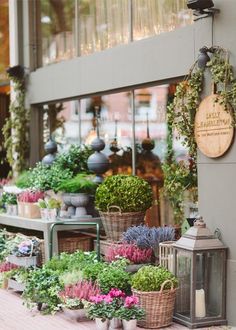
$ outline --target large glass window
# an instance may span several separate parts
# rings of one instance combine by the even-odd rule
[[[152,36],[157,35],[164,32],[168,32],[182,26],[188,25],[192,23],[192,11],[187,9],[186,0],[133,0],[133,36],[134,40],[138,40]]]
[[[66,59],[69,59],[81,55],[86,55],[122,44],[126,44],[130,41],[134,40],[138,40],[173,30],[179,27],[192,23],[192,11],[187,9],[185,0],[80,0],[40,0],[41,20],[41,25],[39,26],[42,40],[42,64],[45,65]],[[131,15],[131,7],[133,11]]]
[[[42,61],[43,65],[45,65],[74,57],[76,53],[75,48],[75,0],[41,0],[41,27],[42,49]]]
[[[72,144],[79,144],[90,145],[96,136],[98,130],[100,137],[105,141],[105,147],[103,151],[109,158],[110,164],[110,168],[104,175],[112,175],[120,173],[130,174],[134,173],[146,179],[152,185],[154,200],[153,206],[147,213],[146,221],[150,225],[156,225],[161,223],[160,190],[163,185],[163,177],[162,164],[166,158],[167,136],[167,120],[166,111],[168,103],[172,101],[175,85],[166,84],[157,86],[145,87],[131,91],[125,91],[118,93],[98,95],[78,100],[69,101],[62,103],[49,104],[44,106],[44,141],[46,142],[51,134],[56,141],[60,151],[67,149]],[[187,150],[183,148],[175,137],[175,132],[173,132],[173,149],[178,160],[187,158]]]
[[[84,55],[116,46],[117,45],[127,43],[129,38],[129,27],[128,12],[129,8],[128,4],[128,0],[92,0],[90,1],[84,0],[79,1],[79,12],[78,17],[79,27],[79,34],[80,54]]]

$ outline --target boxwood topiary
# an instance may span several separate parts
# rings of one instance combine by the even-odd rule
[[[145,266],[138,270],[138,271],[132,278],[131,283],[132,289],[134,289],[140,291],[148,292],[155,291],[160,291],[161,287],[162,284],[167,280],[171,280],[173,283],[174,287],[178,287],[178,281],[176,277],[170,272],[165,268],[160,266],[155,266],[149,265],[151,266]],[[165,286],[164,290],[165,289],[169,289],[171,288],[171,284],[169,281]]]
[[[146,211],[152,204],[152,191],[151,187],[148,182],[141,178],[136,176],[128,175],[121,175],[108,176],[101,185],[97,189],[95,197],[95,205],[97,209],[103,212],[107,212],[109,206],[119,206],[122,212],[133,212]]]

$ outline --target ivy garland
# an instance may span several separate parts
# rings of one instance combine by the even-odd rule
[[[11,101],[9,109],[11,115],[7,119],[3,128],[4,144],[7,153],[6,156],[9,163],[12,168],[14,176],[23,171],[26,167],[28,155],[29,145],[29,137],[28,130],[29,114],[25,107],[25,86],[24,75],[20,72],[20,66],[16,66],[8,70],[9,79],[13,82],[13,89],[15,94],[15,98]]]
[[[196,61],[190,70],[189,74],[183,81],[178,84],[174,96],[173,102],[167,106],[167,124],[169,128],[172,139],[174,128],[183,139],[182,143],[189,150],[189,162],[176,162],[173,156],[173,150],[168,150],[166,160],[163,165],[164,177],[164,193],[169,199],[174,211],[174,216],[176,223],[181,223],[183,219],[184,194],[186,190],[192,189],[196,200],[197,180],[197,168],[196,164],[197,158],[197,145],[194,136],[194,123],[196,112],[201,101],[201,94],[203,87],[205,69],[197,68],[198,61]],[[235,123],[236,101],[236,81],[233,74],[233,68],[229,61],[229,55],[228,51],[220,47],[205,48],[207,52],[212,53],[211,60],[207,62],[206,66],[209,70],[221,102],[227,111],[229,104],[233,110],[233,118]],[[169,155],[172,155],[171,160]]]

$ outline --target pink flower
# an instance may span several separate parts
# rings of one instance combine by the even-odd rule
[[[104,302],[108,303],[112,303],[113,299],[109,294],[104,298]]]
[[[118,289],[114,288],[112,288],[109,293],[109,295],[113,298],[125,297],[125,293],[122,291]]]
[[[138,297],[132,296],[128,296],[125,298],[124,307],[125,307],[129,308],[133,306],[133,305],[137,305],[139,301]]]
[[[97,296],[92,296],[90,297],[90,301],[95,303],[96,304],[100,303],[105,300],[106,296],[107,295],[95,295]]]

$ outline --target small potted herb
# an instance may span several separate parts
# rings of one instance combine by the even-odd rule
[[[38,201],[38,205],[40,208],[41,218],[45,220],[55,221],[57,218],[61,205],[61,201],[54,198],[51,198],[47,199],[39,199]]]

